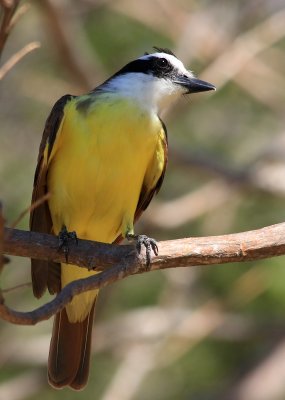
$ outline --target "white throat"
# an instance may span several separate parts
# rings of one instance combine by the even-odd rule
[[[102,86],[102,90],[107,93],[111,93],[120,97],[129,98],[133,101],[139,104],[141,108],[153,111],[158,114],[162,111],[164,111],[176,101],[186,90],[181,87],[173,83],[170,79],[160,79],[144,73],[129,73],[115,77]]]

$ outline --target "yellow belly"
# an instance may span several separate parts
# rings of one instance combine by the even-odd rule
[[[161,129],[160,122],[156,116],[152,118],[123,99],[111,107],[108,102],[101,105],[94,105],[88,113],[80,112],[76,109],[76,101],[69,102],[65,108],[65,114],[60,133],[57,138],[51,156],[48,175],[48,187],[51,194],[49,205],[52,217],[54,231],[57,235],[64,224],[69,231],[75,231],[80,238],[112,243],[119,234],[132,233],[134,216],[142,186],[148,166],[153,158],[160,139],[159,133]],[[71,322],[84,319],[89,311],[98,292],[93,291],[76,296],[67,308],[67,312]],[[86,277],[94,273],[78,267],[62,264],[62,287],[76,279]]]

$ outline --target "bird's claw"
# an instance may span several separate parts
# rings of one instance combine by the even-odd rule
[[[146,251],[146,263],[147,267],[149,267],[151,262],[151,250],[157,257],[158,253],[158,248],[156,240],[145,235],[137,235],[129,234],[125,236],[128,240],[132,240],[132,239],[136,241],[136,247],[139,254],[141,253],[142,247],[143,246],[145,247]]]
[[[75,231],[68,232],[66,226],[64,225],[58,235],[58,240],[59,240],[58,244],[58,248],[59,250],[63,250],[64,255],[65,253],[65,259],[67,263],[68,261],[69,248],[68,241],[70,240],[75,241],[77,245],[78,244],[78,240],[77,235]]]

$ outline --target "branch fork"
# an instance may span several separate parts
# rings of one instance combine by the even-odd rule
[[[4,299],[0,292],[0,318],[15,324],[28,325],[33,325],[50,317],[61,310],[74,296],[85,291],[102,288],[110,284],[123,279],[131,275],[162,269],[180,267],[188,267],[200,265],[209,265],[250,261],[285,255],[285,222],[256,230],[227,235],[206,237],[197,237],[166,241],[158,243],[159,254],[153,257],[151,265],[147,267],[145,257],[137,253],[135,246],[131,245],[115,245],[83,240],[78,240],[78,244],[70,243],[68,258],[68,262],[83,268],[94,269],[102,272],[90,277],[72,282],[65,287],[53,300],[30,312],[19,312],[11,309],[4,304]],[[66,262],[64,253],[58,251],[58,237],[51,235],[8,228],[4,228],[3,254],[49,260],[57,262]]]

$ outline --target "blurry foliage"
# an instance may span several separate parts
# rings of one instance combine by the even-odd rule
[[[281,38],[244,63],[239,71],[223,83],[214,94],[203,94],[185,98],[164,118],[168,128],[170,148],[169,168],[161,191],[156,202],[171,201],[191,191],[195,192],[217,177],[209,167],[182,166],[171,158],[177,148],[189,151],[189,155],[198,154],[217,162],[224,170],[249,171],[262,165],[264,190],[255,187],[255,180],[249,188],[231,184],[231,195],[213,210],[203,212],[179,226],[167,229],[151,223],[153,205],[137,226],[137,230],[161,239],[226,233],[252,229],[283,221],[285,216],[284,195],[284,176],[276,166],[285,166],[284,98],[285,88],[284,70],[285,1],[252,0],[236,2],[218,1],[161,0],[156,2],[109,1],[73,0],[31,2],[31,7],[19,20],[9,38],[3,56],[2,63],[30,40],[40,40],[41,48],[27,56],[10,71],[1,82],[0,106],[1,124],[0,166],[1,196],[8,225],[29,204],[38,149],[45,120],[54,102],[65,93],[79,94],[92,88],[86,87],[62,53],[63,44],[73,51],[87,81],[97,84],[130,60],[152,49],[152,45],[170,47],[198,76],[214,83],[229,72],[230,64],[224,63],[221,72],[211,68],[218,59],[231,50],[236,42],[275,14],[284,14],[284,27],[272,26],[272,30],[279,29]],[[51,322],[32,328],[13,326],[1,323],[0,380],[0,398],[35,400],[88,398],[107,400],[143,399],[248,400],[274,400],[285,398],[284,365],[270,365],[281,380],[274,393],[270,393],[270,378],[267,392],[255,387],[255,397],[243,386],[266,360],[285,334],[285,271],[283,257],[253,263],[196,268],[188,271],[176,269],[174,274],[158,272],[132,277],[104,290],[100,298],[96,321],[101,336],[94,331],[94,350],[89,385],[83,393],[78,394],[67,390],[56,392],[47,385],[45,374]],[[216,338],[211,329],[198,340],[191,338],[192,329],[203,328],[203,322],[194,321],[188,338],[172,334],[180,326],[173,321],[172,331],[142,339],[101,346],[105,324],[130,311],[157,308],[205,314],[204,304],[213,299],[219,304],[221,315],[225,312],[241,317],[239,327],[247,333],[231,340],[231,330],[224,330],[225,338]],[[29,260],[13,259],[1,275],[3,288],[30,280]],[[9,294],[9,303],[21,310],[39,306],[28,288]],[[55,18],[51,19],[46,7],[55,13],[65,36],[55,37]],[[140,330],[153,329],[165,322],[157,320],[152,327],[146,319]],[[137,348],[146,359],[135,358],[131,361],[130,353]],[[36,355],[30,361],[25,352],[25,347],[33,349]],[[244,51],[250,53],[255,44],[244,41]],[[125,328],[122,324],[113,333],[110,342]],[[253,328],[247,331],[244,317],[249,317]],[[20,223],[19,228],[28,229],[27,217]],[[133,387],[133,375],[138,385],[128,392],[128,386]],[[261,43],[268,41],[265,35],[259,37]],[[280,327],[270,332],[272,323]],[[151,362],[147,357],[148,352],[153,355]],[[139,350],[144,345],[148,351]],[[164,363],[159,359],[164,353]]]
[[[116,69],[120,69],[123,63],[129,62],[130,58],[137,58],[137,54],[142,54],[146,51],[151,51],[153,44],[153,40],[157,41],[161,47],[172,47],[172,43],[163,35],[159,35],[154,29],[150,29],[141,23],[130,19],[126,16],[114,12],[105,8],[92,11],[85,20],[89,41],[96,49],[98,55],[106,70],[106,74],[112,74]]]

